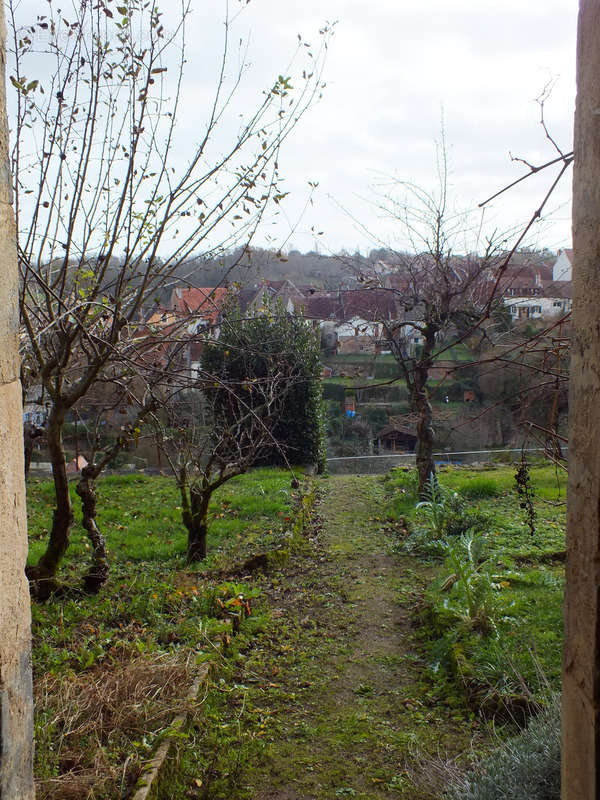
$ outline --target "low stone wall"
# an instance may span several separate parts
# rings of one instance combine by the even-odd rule
[[[330,474],[383,474],[388,472],[391,468],[404,465],[411,467],[415,465],[415,454],[391,454],[380,456],[359,456],[327,459],[327,467]],[[469,451],[434,453],[434,459],[437,465],[452,464],[458,465],[467,464],[474,467],[478,465],[500,463],[509,463],[520,460],[523,449],[500,449],[493,450]],[[545,450],[541,448],[529,448],[524,451],[529,458],[543,457]],[[562,448],[566,456],[568,447]]]

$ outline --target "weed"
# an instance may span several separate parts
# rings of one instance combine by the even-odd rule
[[[515,669],[538,698],[541,691],[537,662],[553,688],[560,687],[560,658],[562,639],[562,598],[564,582],[565,514],[564,498],[567,484],[562,475],[559,483],[553,467],[529,465],[530,497],[536,516],[535,536],[524,524],[514,489],[514,470],[507,467],[486,471],[485,480],[492,480],[497,488],[496,495],[469,500],[462,488],[482,478],[479,470],[449,469],[439,476],[440,483],[449,495],[458,494],[456,518],[446,510],[445,538],[435,538],[428,528],[410,525],[417,512],[405,505],[402,512],[404,532],[402,552],[438,560],[448,557],[447,547],[453,540],[455,531],[462,536],[485,532],[486,561],[480,568],[483,578],[482,585],[474,587],[488,596],[495,635],[483,635],[469,620],[467,594],[458,584],[439,592],[443,581],[457,571],[452,567],[427,567],[438,572],[438,581],[433,581],[425,593],[420,631],[424,656],[430,667],[429,676],[449,703],[466,695],[477,710],[486,696],[496,699],[497,707],[512,703],[511,696],[522,692],[514,683]],[[384,483],[390,495],[390,516],[394,516],[398,501],[393,480]],[[454,541],[463,561],[469,558],[458,541]]]
[[[485,530],[489,523],[489,517],[477,510],[469,508],[464,497],[440,484],[433,475],[427,483],[425,490],[426,500],[416,504],[416,516],[423,521],[435,540],[444,541],[447,536],[455,537],[465,533],[471,529]]]
[[[440,539],[444,538],[447,517],[450,507],[450,500],[456,496],[456,495],[440,485],[436,477],[433,474],[426,483],[423,494],[426,499],[416,504],[417,516],[424,520],[426,525],[436,538]]]

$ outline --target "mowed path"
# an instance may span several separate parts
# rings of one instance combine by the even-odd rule
[[[428,785],[426,762],[431,755],[438,759],[470,748],[471,726],[462,714],[437,701],[427,681],[415,640],[414,610],[425,578],[417,561],[393,553],[393,534],[386,532],[383,518],[384,494],[381,478],[370,476],[341,476],[322,479],[321,522],[304,557],[297,557],[282,573],[265,581],[273,622],[241,656],[232,682],[243,689],[228,696],[229,713],[242,725],[242,713],[255,723],[239,741],[243,753],[237,760],[235,780],[215,779],[207,797],[251,798],[255,800],[327,800],[348,796],[360,799],[391,797],[419,800],[439,798],[439,790]]]

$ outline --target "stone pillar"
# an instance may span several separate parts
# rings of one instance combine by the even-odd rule
[[[24,570],[27,551],[21,389],[19,378],[18,335],[18,280],[14,218],[11,203],[11,180],[8,159],[8,141],[5,86],[5,34],[4,3],[0,7],[0,359],[0,799],[5,800],[33,800],[34,794],[32,771],[33,740],[33,706],[32,701],[30,599]]]
[[[575,115],[573,197],[573,315],[571,331],[571,356],[569,410],[569,457],[565,618],[565,645],[563,653],[562,754],[562,800],[600,800],[600,374],[600,0],[580,0],[577,57],[577,99]]]

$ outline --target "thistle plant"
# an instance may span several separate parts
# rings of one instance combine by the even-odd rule
[[[450,507],[451,501],[459,496],[440,485],[435,476],[431,475],[426,484],[423,493],[426,499],[416,504],[417,516],[423,518],[428,528],[435,534],[437,538],[443,538]]]
[[[487,634],[494,629],[493,616],[493,588],[491,579],[484,569],[486,563],[484,558],[485,540],[481,534],[470,533],[461,537],[459,541],[447,545],[447,555],[446,564],[452,571],[440,587],[441,591],[454,590],[455,597],[460,596],[464,602],[464,608],[459,610],[454,602],[454,609],[458,611],[460,617]],[[449,607],[450,603],[445,601],[444,606]]]

